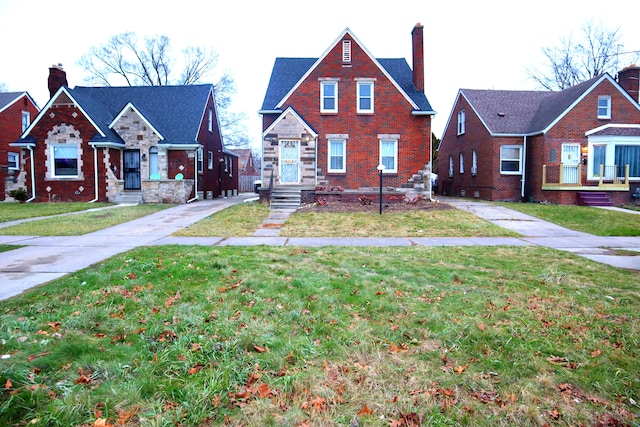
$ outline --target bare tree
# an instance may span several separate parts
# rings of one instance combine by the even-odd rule
[[[105,45],[92,47],[77,63],[89,74],[85,82],[89,84],[109,86],[117,84],[132,86],[189,85],[200,83],[209,78],[217,80],[213,85],[215,101],[221,128],[226,145],[243,146],[249,145],[244,124],[245,114],[233,112],[229,109],[235,89],[234,80],[227,71],[219,71],[219,56],[212,48],[188,47],[182,51],[182,57],[176,60],[171,49],[169,38],[162,34],[140,41],[134,33],[129,32],[113,36]],[[179,72],[174,72],[175,68],[180,68]]]
[[[577,40],[571,35],[561,38],[559,45],[554,47],[543,47],[542,52],[547,61],[542,69],[531,67],[527,69],[528,76],[544,88],[549,90],[564,89],[609,71],[613,76],[619,70],[621,57],[631,52],[624,52],[624,47],[621,41],[621,35],[618,28],[612,29],[605,28],[602,24],[596,24],[592,21],[589,21],[581,27],[581,37]]]

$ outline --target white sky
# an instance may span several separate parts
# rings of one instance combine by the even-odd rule
[[[75,63],[90,47],[105,44],[111,36],[128,31],[134,32],[140,37],[162,34],[169,36],[177,57],[181,49],[190,46],[210,46],[220,54],[220,67],[229,71],[234,78],[237,90],[232,109],[246,113],[248,120],[246,124],[252,146],[259,147],[262,123],[257,112],[262,104],[275,57],[319,57],[347,26],[373,55],[381,58],[404,57],[411,67],[411,31],[417,22],[425,26],[425,93],[437,114],[433,122],[434,134],[441,136],[459,88],[484,89],[538,89],[526,76],[525,68],[542,62],[541,47],[557,46],[562,36],[579,35],[581,26],[590,19],[609,28],[619,28],[626,51],[640,50],[640,25],[637,0],[620,0],[606,4],[600,0],[540,0],[527,3],[513,0],[464,0],[450,1],[402,0],[376,2],[369,0],[324,0],[320,2],[293,0],[227,0],[223,1],[112,0],[97,2],[82,0],[51,1],[47,0],[0,0],[0,81],[11,91],[28,91],[42,109],[49,99],[47,87],[48,67],[62,62],[70,86],[83,85],[85,74]]]

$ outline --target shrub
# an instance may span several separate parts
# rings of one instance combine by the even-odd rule
[[[27,200],[28,196],[26,189],[22,188],[18,188],[9,191],[9,195],[17,201],[23,203]]]

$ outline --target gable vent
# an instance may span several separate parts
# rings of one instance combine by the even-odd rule
[[[350,63],[351,61],[351,41],[349,40],[343,40],[342,47],[342,62],[345,63]]]

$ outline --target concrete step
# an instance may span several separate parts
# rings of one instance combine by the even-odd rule
[[[613,204],[610,200],[608,196],[605,192],[577,192],[577,199],[578,205],[585,206],[613,206]]]
[[[143,200],[142,191],[128,191],[126,192],[122,192],[117,195],[115,199],[115,204],[142,204]]]

